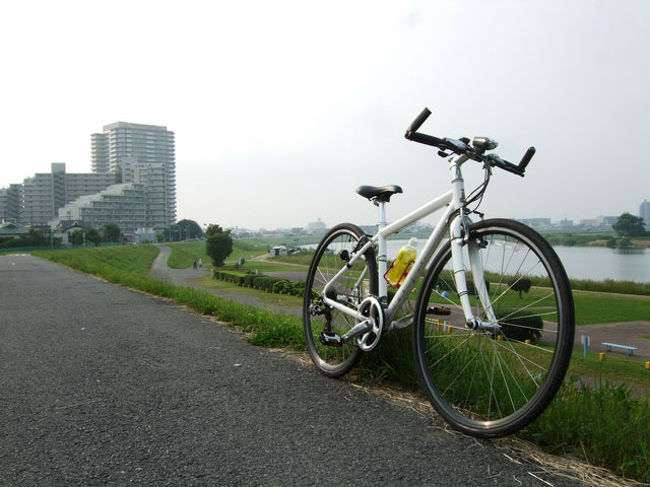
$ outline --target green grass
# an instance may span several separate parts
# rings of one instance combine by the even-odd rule
[[[285,262],[292,264],[304,265],[307,269],[310,265],[314,255],[313,251],[310,252],[302,252],[298,254],[285,256],[280,256],[273,259],[275,260]]]
[[[247,261],[244,265],[244,269],[253,269],[257,267],[262,271],[262,265],[255,262],[247,262],[252,258],[267,254],[269,246],[277,244],[279,239],[233,239],[233,250],[226,260],[227,264],[234,265],[241,256]],[[206,253],[206,245],[205,241],[192,241],[188,242],[165,243],[173,249],[168,262],[169,268],[182,269],[192,266],[194,259],[202,258],[204,265],[208,265],[212,262],[210,258]],[[292,262],[303,263],[297,260],[292,256],[285,256],[280,258],[276,258],[278,270],[295,270],[290,266],[281,266],[279,262]],[[310,253],[306,266],[308,266],[311,259]],[[264,270],[274,270],[269,267]]]
[[[650,421],[650,397],[637,397],[624,385],[617,385],[604,381],[593,385],[575,379],[564,384],[551,404],[538,419],[522,432],[522,436],[532,440],[547,451],[557,455],[576,455],[581,452],[589,463],[606,465],[613,469],[618,475],[647,482],[650,478],[650,436],[647,432]]]
[[[608,355],[604,363],[598,362],[593,352],[586,360],[576,350],[568,375],[581,378],[567,381],[547,410],[520,434],[555,454],[576,456],[593,464],[608,467],[617,474],[644,481],[650,479],[650,436],[647,432],[650,421],[650,400],[646,392],[650,387],[650,372],[644,370],[642,362]],[[149,245],[116,247],[34,252],[34,254],[104,278],[111,282],[172,299],[201,313],[213,316],[248,333],[248,341],[254,345],[305,350],[301,319],[295,316],[272,313],[266,310],[242,305],[196,289],[173,285],[147,277],[147,272],[158,251],[156,247]],[[372,382],[381,382],[412,391],[418,390],[411,351],[411,329],[406,329],[385,335],[377,350],[364,356],[360,365],[351,375]],[[284,297],[280,299],[293,299],[298,306],[301,299]],[[232,285],[242,292],[251,291]],[[275,301],[278,295],[267,295]],[[607,310],[598,311],[601,317]],[[618,302],[621,307],[630,304]]]
[[[158,254],[158,250],[154,245],[134,245],[114,247],[93,247],[47,251],[49,250],[31,252],[35,255],[49,259],[90,274],[99,275],[109,280],[113,278],[118,280],[129,275],[136,275],[143,276],[147,274],[153,261]]]
[[[569,370],[567,375],[579,378],[583,378],[596,379],[600,381],[604,378],[618,384],[625,383],[634,389],[645,391],[646,394],[650,392],[650,371],[645,370],[643,361],[637,360],[633,360],[624,356],[618,356],[608,353],[604,362],[599,361],[599,352],[595,351],[589,351],[585,359],[582,348],[575,348],[573,352]]]
[[[232,294],[248,295],[256,297],[262,301],[275,304],[280,306],[295,307],[302,308],[302,297],[279,294],[267,293],[251,288],[240,286],[234,283],[226,281],[213,279],[208,276],[195,279],[198,284],[207,289],[219,289],[227,291]]]
[[[591,291],[611,293],[617,293],[635,295],[641,295],[650,296],[650,282],[646,283],[642,283],[630,281],[617,281],[609,279],[601,281],[570,279],[570,282],[572,290]]]
[[[573,291],[576,325],[583,325],[650,320],[650,297],[642,296],[628,296],[599,292],[593,292]],[[518,305],[518,296],[516,292],[510,292],[501,300],[501,304],[506,307]],[[438,300],[441,305],[448,302],[442,298]],[[453,297],[452,301],[459,305],[459,299]],[[471,303],[475,304],[475,298],[471,298]],[[545,317],[549,320],[554,321],[552,317]]]
[[[623,296],[604,293],[590,293],[573,291],[576,317],[576,323],[580,325],[603,323],[610,323],[643,320],[650,320],[650,297],[640,296]]]
[[[167,244],[171,247],[172,252],[168,260],[168,267],[176,269],[182,269],[187,268],[193,265],[194,259],[202,259],[205,266],[210,263],[210,259],[206,252],[206,248],[205,241],[192,241],[190,242],[185,242],[171,243]]]

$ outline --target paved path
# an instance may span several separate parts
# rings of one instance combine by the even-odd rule
[[[545,486],[528,472],[532,472],[558,487],[580,484],[545,473],[513,452],[497,448],[494,442],[480,441],[447,432],[433,415],[422,415],[362,391],[341,380],[331,380],[284,356],[251,346],[227,328],[165,300],[122,288],[32,256],[1,256],[0,261],[0,465],[0,486],[86,486],[90,485],[223,486],[353,485],[418,486]],[[512,462],[506,455],[517,457],[521,464]]]
[[[590,336],[591,342],[590,350],[597,352],[606,352],[606,347],[601,344],[604,342],[611,342],[623,345],[638,347],[631,358],[641,361],[650,361],[650,321],[633,321],[635,322],[612,323],[592,325],[586,325],[577,327],[576,332],[575,343],[577,347],[582,347],[581,340],[582,335]],[[626,351],[614,348],[608,353],[615,356],[626,357]]]

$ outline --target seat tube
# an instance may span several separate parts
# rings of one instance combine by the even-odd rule
[[[379,211],[378,234],[378,248],[379,252],[378,259],[378,282],[379,298],[380,302],[383,306],[387,306],[387,284],[384,278],[384,276],[387,270],[387,245],[385,237],[381,233],[381,229],[387,226],[386,215],[386,202],[380,201],[378,203]]]

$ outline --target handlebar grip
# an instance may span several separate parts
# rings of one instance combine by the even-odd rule
[[[535,147],[530,146],[524,155],[518,166],[519,170],[523,173],[523,172],[529,163],[536,151]]]
[[[407,132],[405,136],[408,139],[412,141],[440,148],[447,148],[443,140],[439,138],[425,134],[416,132],[409,133]]]
[[[421,125],[422,125],[431,114],[431,111],[425,107],[422,111],[410,125],[407,129],[405,137],[409,139],[409,135],[417,131]]]

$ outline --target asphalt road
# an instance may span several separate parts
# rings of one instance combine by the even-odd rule
[[[581,484],[549,475],[519,456],[520,465],[513,462],[493,442],[479,441],[448,432],[435,416],[425,416],[354,387],[344,381],[325,378],[309,367],[270,351],[249,346],[241,336],[208,319],[192,313],[168,301],[115,286],[31,256],[1,256],[0,261],[0,486],[145,485],[204,486],[248,485],[471,486],[544,486],[529,471],[558,487]]]

